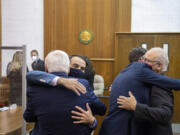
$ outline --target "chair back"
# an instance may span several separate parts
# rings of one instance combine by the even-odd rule
[[[97,73],[94,78],[94,84],[93,82],[94,88],[94,92],[96,95],[97,96],[103,96],[104,88],[104,80],[102,76],[101,75],[97,75]]]

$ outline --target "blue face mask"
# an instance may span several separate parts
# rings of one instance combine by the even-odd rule
[[[69,76],[71,76],[77,78],[84,78],[85,77],[85,73],[80,70],[81,69],[70,68],[70,71]]]

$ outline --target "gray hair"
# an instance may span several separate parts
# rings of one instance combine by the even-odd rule
[[[158,47],[154,47],[149,50],[150,51],[154,51],[158,52],[158,55],[155,60],[160,61],[161,62],[163,67],[162,68],[163,73],[165,70],[166,72],[168,67],[169,61],[169,59],[167,54],[162,48]]]
[[[45,63],[47,67],[49,73],[50,72],[64,72],[68,74],[69,70],[70,63],[69,59],[68,54],[63,51],[59,50],[54,50],[56,51],[52,51],[49,53],[48,54],[45,59]]]

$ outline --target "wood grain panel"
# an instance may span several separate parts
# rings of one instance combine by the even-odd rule
[[[56,17],[55,27],[56,29],[55,42],[57,49],[62,49],[69,53],[70,54],[76,54],[80,53],[87,56],[92,57],[113,57],[113,52],[112,48],[113,44],[113,35],[115,27],[113,25],[115,17],[114,11],[115,9],[115,4],[113,1],[109,0],[98,0],[98,2],[95,0],[78,0],[78,2],[77,2],[73,0],[62,0],[60,1],[56,0],[56,13],[55,17]],[[83,29],[88,29],[92,31],[94,36],[94,40],[88,45],[84,45],[80,43],[78,39],[78,35],[80,31],[85,30]],[[105,47],[104,51],[101,50]],[[97,52],[101,52],[102,53],[97,53]],[[63,37],[61,38],[58,37]]]
[[[55,25],[54,27],[55,19],[55,11],[54,7],[55,5],[55,1],[53,0],[44,0],[44,10],[45,8],[44,13],[44,49],[45,53],[44,51],[45,55],[43,56],[46,56],[49,51],[54,50],[53,48],[55,47],[54,41]],[[49,48],[51,49],[46,49]]]
[[[112,72],[113,72],[114,68],[114,62],[98,61],[92,61],[93,66],[96,73],[97,74],[101,75],[102,76],[103,76],[105,84],[105,88],[109,87],[112,83],[113,79],[114,81],[114,76]]]
[[[124,35],[118,34],[116,38],[118,38],[115,40],[118,40],[115,46],[116,46],[115,57],[115,75],[113,76],[117,76],[119,72],[123,69],[129,64],[128,57],[129,52],[134,48],[139,47],[143,44],[141,43],[146,43],[148,44],[148,48],[149,48],[153,47],[154,43],[154,37],[147,35],[136,36],[136,35],[131,36],[128,34],[122,34]]]
[[[119,0],[117,1],[118,9],[117,7],[118,11],[115,13],[117,13],[117,17],[115,18],[117,18],[116,27],[116,32],[130,32],[131,30],[131,7],[132,3],[131,5],[132,1],[130,0]],[[125,21],[122,20],[125,19]]]
[[[169,61],[170,61],[168,73],[167,71],[166,74],[167,75],[170,77],[176,78],[180,78],[180,54],[179,52],[180,48],[179,43],[180,45],[180,33],[117,33],[116,39],[116,43],[115,48],[116,48],[115,55],[115,75],[117,75],[124,67],[128,65],[128,59],[127,59],[129,51],[133,48],[137,47],[141,45],[141,43],[146,42],[148,45],[148,49],[155,46],[162,47],[163,43],[168,43],[169,45]],[[180,109],[179,105],[180,103],[180,91],[174,91],[174,111],[173,122],[180,122]]]
[[[60,49],[66,51],[70,55],[75,54],[79,54],[87,56],[91,58],[101,58],[114,59],[114,55],[115,33],[116,31],[125,32],[130,32],[131,22],[131,0],[44,0],[44,46],[45,56],[50,50]],[[102,74],[105,79],[106,84],[112,83],[114,73],[113,66],[113,61],[111,66],[109,62],[101,62],[99,61],[94,63],[95,68],[97,69],[98,73]],[[78,36],[80,32],[85,29],[91,30],[93,34],[93,38],[92,42],[87,45],[80,43]],[[106,73],[112,73],[110,75]]]
[[[107,108],[105,116],[99,116],[97,115],[95,116],[98,122],[97,128],[95,129],[94,134],[94,135],[98,135],[99,132],[102,124],[102,122],[105,117],[108,113],[108,108],[109,110],[108,106],[109,108],[109,98],[107,97],[103,98],[105,97],[100,97],[100,100],[105,104]]]

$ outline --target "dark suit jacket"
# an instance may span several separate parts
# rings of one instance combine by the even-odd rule
[[[120,95],[124,96],[128,96],[128,91],[132,91],[136,98],[139,103],[148,104],[149,104],[149,96],[150,86],[153,84],[159,86],[175,89],[180,89],[180,80],[178,79],[171,79],[165,76],[156,73],[152,71],[151,67],[150,67],[145,63],[138,62],[134,62],[126,67],[121,73],[117,76],[112,85],[112,89],[110,97],[109,110],[108,114],[105,118],[102,124],[99,135],[145,135],[146,133],[146,124],[136,123],[133,116],[134,115],[133,111],[123,110],[125,109],[119,109],[117,103],[117,99]]]
[[[75,109],[75,105],[81,106],[82,108],[86,109],[85,104],[88,102],[92,108],[93,112],[96,114],[104,114],[106,109],[105,105],[97,98],[95,100],[92,95],[93,94],[89,88],[88,82],[86,80],[80,79],[79,78],[79,82],[80,82],[86,87],[87,91],[87,93],[80,96],[76,95],[73,91],[69,90],[62,86],[53,87],[45,86],[32,85],[28,87],[27,92],[28,101],[27,102],[27,107],[24,114],[24,119],[28,122],[37,122],[33,131],[33,135],[90,135],[90,130],[88,125],[84,124],[73,124],[73,121],[71,117],[71,111]],[[55,74],[62,77],[66,77],[68,76],[63,73],[53,73]]]
[[[28,84],[34,85],[34,84],[38,85],[42,85],[49,86],[51,85],[51,81],[56,77],[58,77],[54,74],[52,74],[40,71],[32,71],[28,72],[26,76]],[[99,102],[99,98],[97,98],[97,97],[93,91],[88,82],[89,81],[85,81],[88,83],[85,85],[89,86],[85,88],[88,89],[88,93],[87,93],[84,95],[88,97],[87,98],[91,97],[91,99],[95,102]],[[106,110],[106,108],[104,104],[103,103],[103,107],[102,106],[102,104],[98,107],[94,109],[93,110],[94,106],[91,106],[91,103],[90,106],[92,110],[92,113],[95,114],[97,113],[93,111],[95,110],[99,110],[98,112],[98,115],[104,115]],[[98,109],[101,108],[103,108],[103,110],[102,109],[100,110]],[[71,78],[73,77],[68,77]],[[83,78],[82,80],[84,80]]]
[[[140,122],[149,122],[150,124],[148,128],[149,128],[147,132],[148,135],[172,135],[171,119],[173,115],[173,109],[174,101],[173,94],[171,90],[155,86],[153,86],[151,90],[150,105],[151,106],[149,106],[145,104],[137,103],[136,109],[135,112],[135,119]]]
[[[38,60],[33,62],[31,65],[33,70],[36,70],[45,71],[45,68],[44,61],[40,59],[38,59]]]

